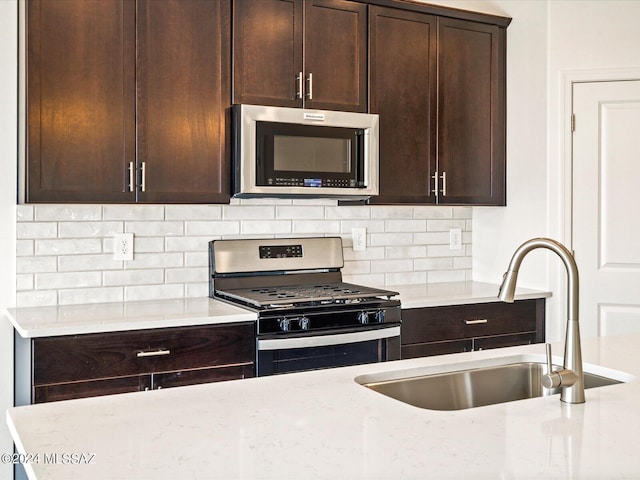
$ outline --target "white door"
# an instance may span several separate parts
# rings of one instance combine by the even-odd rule
[[[575,117],[575,129],[573,133],[573,173],[572,244],[579,270],[580,284],[580,300],[579,311],[581,332],[585,336],[600,336],[640,332],[640,81],[574,83],[573,88],[573,110]]]

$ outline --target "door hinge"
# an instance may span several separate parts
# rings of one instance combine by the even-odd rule
[[[575,114],[572,114],[571,117],[571,132],[575,132]]]

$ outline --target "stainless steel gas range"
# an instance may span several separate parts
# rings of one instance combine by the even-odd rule
[[[343,253],[341,237],[315,237],[308,238],[217,240],[209,242],[210,264],[210,297],[255,311],[258,315],[256,326],[256,374],[260,376],[299,371],[400,359],[400,334],[401,314],[400,301],[393,298],[397,292],[342,282]]]

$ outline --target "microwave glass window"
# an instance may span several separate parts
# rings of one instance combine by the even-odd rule
[[[351,173],[351,140],[346,138],[302,137],[298,136],[274,135],[273,140],[273,166],[275,171],[290,171]]]

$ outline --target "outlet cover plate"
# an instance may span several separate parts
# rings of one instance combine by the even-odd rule
[[[134,248],[134,237],[133,233],[123,233],[114,235],[114,260],[123,261],[129,261],[133,260]]]

